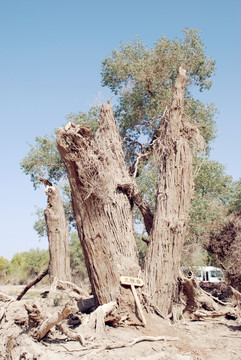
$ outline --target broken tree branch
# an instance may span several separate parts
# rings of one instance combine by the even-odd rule
[[[148,203],[145,200],[139,190],[138,186],[133,183],[127,183],[123,184],[118,184],[117,187],[118,190],[121,191],[127,195],[129,199],[132,199],[135,204],[139,209],[143,217],[144,222],[147,233],[150,234],[151,229],[153,224],[153,214]]]
[[[36,279],[33,280],[27,285],[26,286],[20,294],[18,295],[17,300],[21,300],[22,298],[25,294],[31,287],[35,285],[39,282],[49,273],[49,269],[48,268],[46,269],[39,274]]]

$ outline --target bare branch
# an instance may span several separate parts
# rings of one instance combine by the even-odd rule
[[[26,286],[20,294],[18,295],[17,300],[21,300],[22,298],[29,289],[36,284],[42,280],[49,272],[49,268],[46,269],[39,274],[36,279],[33,280],[28,284]]]

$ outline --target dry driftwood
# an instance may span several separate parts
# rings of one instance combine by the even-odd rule
[[[57,288],[59,289],[63,289],[68,291],[69,290],[74,292],[78,294],[79,294],[79,296],[75,296],[76,300],[79,300],[84,297],[88,297],[89,296],[88,292],[87,292],[82,288],[71,282],[67,281],[63,281],[58,279],[57,282]]]
[[[62,323],[61,324],[57,324],[56,327],[63,333],[68,337],[68,339],[74,340],[80,342],[83,346],[85,345],[85,341],[83,336],[82,335],[75,332],[69,329],[67,325],[66,327],[66,324]]]
[[[241,293],[232,287],[231,287],[233,294],[237,302],[238,307],[241,309]]]
[[[7,302],[15,300],[13,298],[13,297],[7,295],[1,292],[0,293],[0,301],[3,302]]]
[[[48,274],[49,270],[48,268],[46,269],[39,274],[36,279],[33,280],[28,284],[26,286],[20,294],[18,295],[17,300],[21,300],[22,298],[25,294],[31,287],[35,285],[39,282]]]
[[[218,305],[213,299],[206,295],[204,291],[200,288],[199,284],[195,278],[196,277],[191,277],[190,279],[185,277],[183,277],[181,281],[182,286],[183,288],[183,292],[186,297],[186,306],[184,310],[184,313],[188,313],[190,314],[195,312],[196,310],[201,309],[205,309],[211,311],[216,311],[220,310]]]
[[[34,326],[38,326],[43,320],[43,312],[40,306],[37,302],[33,303],[25,303],[24,305],[26,310],[27,310],[30,322],[32,322]]]
[[[46,319],[35,333],[35,337],[39,340],[41,340],[48,332],[51,328],[58,324],[69,316],[71,312],[77,311],[77,309],[76,305],[72,302],[69,302],[65,304],[65,305],[61,310],[57,312],[53,315]]]
[[[186,297],[186,305],[183,311],[184,316],[187,315],[192,319],[195,320],[207,319],[211,319],[224,316],[231,316],[235,318],[238,316],[234,308],[229,305],[231,304],[225,304],[212,296],[204,291],[199,285],[196,279],[193,277],[189,279],[183,276],[182,280],[183,292]],[[241,294],[239,294],[240,298],[241,300]]]

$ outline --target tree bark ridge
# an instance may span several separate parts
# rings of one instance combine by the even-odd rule
[[[146,254],[144,274],[146,286],[145,291],[149,294],[164,316],[170,312],[172,307],[172,301],[176,297],[177,285],[177,280],[179,272],[181,254],[185,233],[189,207],[193,192],[192,165],[192,151],[188,140],[183,135],[184,121],[183,117],[184,101],[184,92],[186,80],[186,71],[180,67],[173,91],[173,99],[170,107],[165,113],[164,117],[161,121],[159,129],[159,136],[154,142],[154,156],[158,165],[159,171],[159,176],[156,188],[156,200],[153,224],[150,239],[151,240]]]

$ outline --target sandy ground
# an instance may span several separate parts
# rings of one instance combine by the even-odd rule
[[[144,359],[151,360],[160,360],[158,359],[170,360],[241,360],[241,322],[220,318],[214,321],[199,321],[191,322],[183,319],[173,324],[169,321],[163,320],[156,316],[150,315],[147,318],[147,328],[134,326],[128,327],[119,327],[115,328],[106,326],[106,332],[99,338],[89,342],[84,349],[79,342],[67,340],[63,334],[57,338],[39,342],[30,341],[28,335],[23,332],[20,336],[18,342],[19,347],[15,349],[13,360],[19,360],[22,353],[21,344],[29,342],[28,350],[32,357],[21,358],[21,359],[66,360],[71,359],[98,360],[96,359],[113,360],[111,359],[120,360],[140,360]],[[164,337],[164,340],[154,341],[142,341],[132,346],[125,347],[121,347],[114,349],[104,350],[104,346],[109,345],[129,345],[131,341],[141,337]],[[6,294],[16,295],[21,292],[24,286],[6,286],[0,286],[0,291]],[[28,292],[28,298],[38,297],[40,293],[46,290],[46,287],[35,287]],[[97,346],[93,349],[89,349],[93,344]]]

